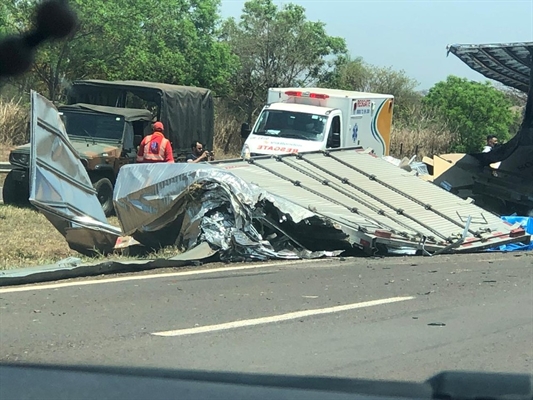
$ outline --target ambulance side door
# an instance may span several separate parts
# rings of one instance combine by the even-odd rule
[[[334,111],[330,114],[329,123],[329,128],[326,141],[326,149],[333,148],[338,148],[344,146],[343,139],[341,135],[342,130],[342,126],[341,111]]]

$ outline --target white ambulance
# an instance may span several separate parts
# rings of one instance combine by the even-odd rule
[[[245,123],[241,129],[241,136],[246,139],[241,154],[243,158],[259,155],[294,153],[360,146],[366,149],[371,147],[377,156],[389,155],[394,96],[389,95],[318,88],[271,88],[268,92],[267,105],[263,108],[252,129]]]

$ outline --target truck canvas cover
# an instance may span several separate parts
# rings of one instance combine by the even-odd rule
[[[67,100],[68,104],[86,103],[112,107],[130,107],[131,97],[135,96],[148,104],[157,106],[158,115],[154,115],[165,125],[165,133],[172,143],[175,150],[189,150],[191,137],[195,137],[200,141],[205,144],[207,148],[212,149],[214,128],[214,103],[211,90],[202,88],[141,81],[118,81],[85,80],[73,82],[67,93]],[[135,103],[135,108],[139,108],[139,104]]]
[[[79,103],[77,104],[67,105],[63,105],[59,107],[59,111],[87,112],[106,114],[118,116],[123,117],[125,121],[129,122],[140,121],[151,121],[152,117],[151,112],[145,109],[121,108],[113,107],[101,106],[90,104]]]

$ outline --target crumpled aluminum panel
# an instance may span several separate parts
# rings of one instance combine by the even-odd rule
[[[121,229],[108,224],[89,177],[76,152],[71,145],[62,122],[53,104],[36,92],[32,92],[31,152],[30,163],[30,200],[64,236],[71,248],[84,254],[107,253],[114,249],[118,238],[128,235],[149,249],[158,249],[167,245],[179,246],[185,251],[182,256],[198,254],[202,259],[212,252],[196,251],[207,245],[224,260],[283,258],[311,258],[338,254],[349,245],[346,234],[319,218],[312,212],[250,184],[230,173],[208,165],[172,164],[140,164],[124,166],[118,175],[114,192],[114,203]],[[320,239],[329,238],[329,242],[297,240],[303,225],[315,231]]]
[[[280,227],[283,221],[275,221],[274,216],[289,215],[293,225],[316,218],[315,214],[284,199],[274,196],[228,172],[207,164],[160,163],[156,164],[133,164],[122,167],[117,178],[114,194],[114,204],[123,232],[146,246],[157,248],[161,246],[176,246],[187,250],[205,241],[220,250],[221,258],[227,260],[242,258],[255,259],[278,258],[308,258],[331,254],[338,248],[330,251],[314,251],[298,244],[298,239],[290,240]],[[260,227],[266,225],[272,231],[277,231],[276,240],[266,240],[258,230],[258,222]],[[264,207],[269,204],[271,208],[268,212]]]

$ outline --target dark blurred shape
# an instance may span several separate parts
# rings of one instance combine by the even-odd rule
[[[65,0],[49,0],[43,2],[37,6],[35,18],[35,28],[21,35],[17,35],[9,36],[0,41],[0,77],[16,76],[24,73],[31,67],[37,47],[47,40],[60,39],[64,38],[73,32],[77,24],[77,16]]]

